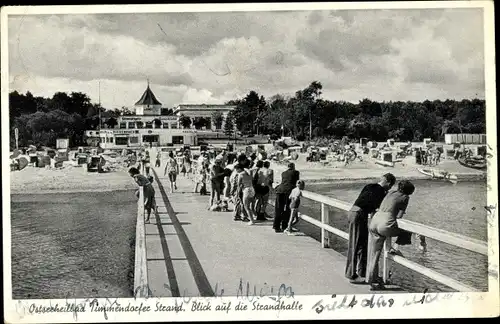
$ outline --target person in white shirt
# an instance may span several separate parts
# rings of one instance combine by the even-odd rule
[[[299,220],[298,215],[298,209],[300,205],[300,199],[302,196],[302,190],[304,190],[305,186],[305,184],[303,180],[298,180],[297,182],[297,186],[293,189],[289,197],[290,201],[290,206],[291,214],[288,225],[284,232],[287,234],[291,234],[292,232],[292,226],[294,226],[298,221]]]

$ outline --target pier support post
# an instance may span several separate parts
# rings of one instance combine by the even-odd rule
[[[329,225],[329,206],[323,203],[321,203],[321,223]],[[329,240],[329,233],[326,229],[322,228],[321,229],[321,243],[323,248],[327,248],[330,247]]]
[[[139,187],[139,193],[138,208],[136,228],[135,262],[134,269],[134,297],[145,298],[149,297],[151,295],[148,284],[148,280],[146,250],[145,223],[144,192],[143,187]]]
[[[388,263],[389,259],[388,258],[388,254],[392,245],[392,239],[391,237],[387,237],[384,243],[383,255],[382,264],[382,278],[384,283],[387,283],[389,278],[389,267]]]

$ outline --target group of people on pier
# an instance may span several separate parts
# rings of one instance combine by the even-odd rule
[[[277,232],[285,232],[290,235],[294,231],[293,226],[298,222],[298,207],[300,203],[301,192],[304,188],[304,182],[299,179],[299,172],[295,170],[294,164],[290,163],[287,170],[283,172],[281,182],[278,186],[274,186],[274,173],[269,160],[265,160],[255,152],[248,156],[242,152],[234,153],[223,150],[220,154],[211,159],[207,153],[201,154],[193,170],[193,178],[195,183],[194,192],[197,193],[200,187],[200,194],[206,194],[208,183],[211,188],[208,209],[214,211],[227,210],[230,203],[234,206],[233,213],[233,220],[246,222],[250,225],[267,220],[273,219],[273,229]],[[276,195],[275,212],[274,218],[267,213],[267,208],[270,195],[274,191]]]
[[[286,170],[281,174],[281,182],[275,186],[274,172],[268,160],[264,160],[255,154],[235,153],[224,150],[219,155],[212,157],[202,152],[193,167],[191,153],[187,150],[180,156],[174,156],[173,152],[169,152],[168,158],[165,162],[164,176],[168,175],[171,193],[177,190],[176,178],[180,172],[195,181],[194,192],[204,195],[208,193],[207,184],[211,186],[208,204],[208,209],[214,211],[229,211],[228,204],[233,203],[233,221],[242,221],[252,225],[258,222],[273,219],[273,230],[277,233],[284,232],[289,235],[293,235],[295,224],[299,221],[298,210],[305,185],[293,163],[289,163]],[[400,229],[397,222],[405,213],[411,196],[416,189],[410,181],[404,180],[399,182],[396,189],[392,189],[396,183],[394,174],[388,173],[382,176],[379,182],[365,185],[348,213],[349,231],[348,253],[345,274],[352,284],[370,284],[372,290],[384,289],[384,282],[379,276],[378,264],[386,239],[390,237],[398,237],[389,253],[400,254],[398,246],[411,244],[411,233]],[[153,180],[149,173],[149,152],[142,161],[145,171],[145,175],[140,174],[139,169],[132,167],[129,172],[139,186],[144,187],[144,198],[148,222],[151,210],[155,208]],[[275,197],[274,217],[266,213],[270,194],[274,191]],[[420,248],[425,249],[425,238],[420,236]],[[161,164],[161,157],[158,153],[156,164],[158,168]]]

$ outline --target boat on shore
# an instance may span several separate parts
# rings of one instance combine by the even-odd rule
[[[459,158],[458,161],[462,166],[479,170],[486,170],[487,166],[487,164],[486,159],[482,158]]]
[[[441,179],[448,180],[454,182],[458,180],[457,176],[451,173],[446,171],[433,168],[417,168],[417,170],[421,173],[430,177],[434,179]]]
[[[375,163],[376,164],[389,167],[394,167],[394,162],[387,161],[381,160],[376,160]]]

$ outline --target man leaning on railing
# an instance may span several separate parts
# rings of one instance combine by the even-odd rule
[[[390,173],[383,175],[378,183],[369,184],[364,187],[356,200],[348,214],[349,222],[349,236],[347,256],[347,261],[345,274],[351,283],[366,283],[363,279],[366,275],[368,240],[368,218],[369,214],[373,214],[380,205],[388,191],[394,184],[396,180],[395,176]]]

